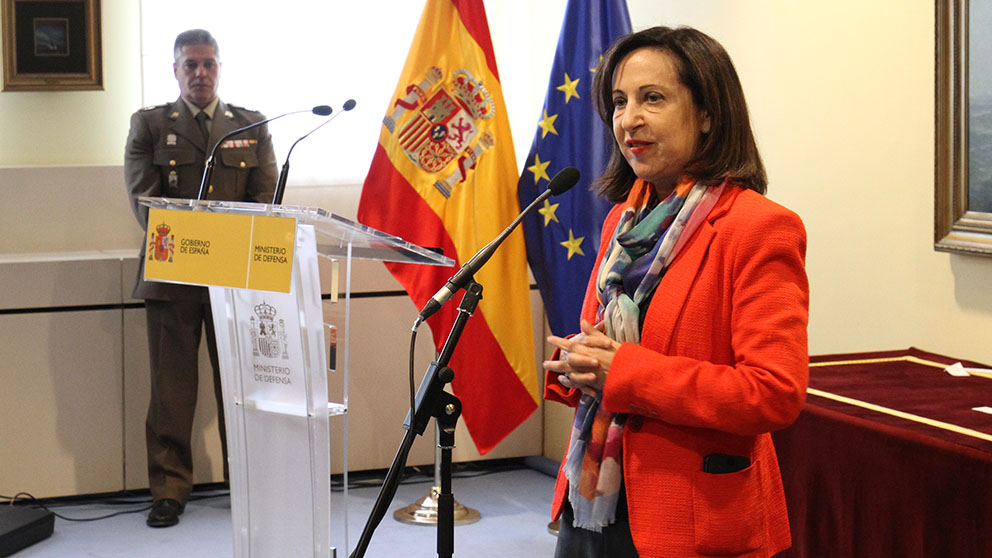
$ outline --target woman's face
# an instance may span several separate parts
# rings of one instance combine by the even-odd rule
[[[613,130],[621,151],[636,175],[653,184],[663,195],[675,186],[696,151],[701,135],[709,131],[710,123],[708,115],[696,107],[689,89],[679,81],[676,60],[670,53],[653,48],[641,48],[628,54],[615,69],[613,84]]]

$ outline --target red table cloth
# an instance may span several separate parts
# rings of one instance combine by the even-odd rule
[[[992,557],[992,414],[973,409],[992,406],[992,378],[985,376],[954,377],[943,370],[960,360],[911,348],[897,351],[811,356],[810,383],[807,406],[793,426],[773,434],[785,486],[794,546],[780,558],[873,558]],[[962,360],[963,367],[982,369],[989,366]]]

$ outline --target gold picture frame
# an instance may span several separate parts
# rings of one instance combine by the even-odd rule
[[[936,17],[935,148],[935,250],[942,251],[992,256],[992,209],[987,201],[977,202],[992,195],[992,181],[988,181],[987,163],[970,164],[971,153],[986,152],[989,146],[971,145],[973,139],[982,138],[982,145],[988,142],[985,120],[974,120],[970,112],[969,79],[969,36],[971,32],[988,33],[981,25],[969,30],[969,0],[936,0]]]
[[[3,91],[48,91],[103,90],[100,13],[100,0],[2,0],[3,60]]]

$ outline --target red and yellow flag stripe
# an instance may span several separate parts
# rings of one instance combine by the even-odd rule
[[[515,156],[482,0],[428,0],[380,135],[379,144],[363,188],[358,214],[360,222],[423,246],[443,248],[445,255],[455,259],[458,267],[499,234],[520,211],[516,193],[517,174]],[[454,392],[462,401],[465,423],[480,452],[486,453],[536,409],[539,395],[535,362],[526,256],[522,233],[514,232],[475,277],[485,290],[477,312],[469,321],[449,365],[455,371]],[[404,264],[386,264],[420,308],[453,273],[454,269]],[[457,297],[428,321],[438,350],[442,347],[457,313]]]

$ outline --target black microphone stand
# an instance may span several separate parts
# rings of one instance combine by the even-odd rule
[[[277,119],[281,118],[290,114],[294,114],[307,111],[297,111],[276,116],[270,119],[259,121],[232,131],[226,134],[219,140],[214,145],[207,157],[199,191],[196,199],[199,201],[203,200],[205,194],[208,190],[208,185],[212,176],[215,164],[214,162],[217,150],[223,142],[232,137],[243,132],[260,126]]]
[[[282,204],[289,168],[289,158],[297,143],[301,141],[310,134],[308,133],[307,135],[300,138],[293,143],[287,153],[287,156],[278,178],[276,187],[273,193],[272,204],[277,205]],[[331,120],[327,120],[318,127],[322,126]]]
[[[322,116],[330,115],[332,111],[331,107],[324,105],[320,105],[308,110],[302,110],[289,112],[270,118],[255,122],[227,133],[216,142],[207,157],[199,191],[196,200],[201,201],[208,190],[208,185],[214,169],[215,156],[218,148],[224,141],[241,133],[260,126],[289,115],[307,112]]]
[[[276,205],[281,204],[284,196],[289,169],[289,162],[290,156],[293,150],[298,143],[335,119],[342,112],[338,112],[328,119],[294,142],[289,149],[283,166],[281,170],[273,196],[272,203]],[[355,107],[356,103],[354,99],[350,99],[344,103],[342,108],[344,112],[350,111]]]
[[[474,273],[484,265],[502,242],[531,210],[550,196],[561,194],[576,184],[579,178],[579,171],[573,167],[567,167],[556,174],[549,184],[548,189],[535,199],[500,235],[472,257],[422,309],[413,327],[414,332],[424,320],[436,312],[459,290],[464,289],[465,293],[458,309],[458,314],[437,360],[431,363],[418,391],[413,407],[404,425],[407,430],[385,479],[382,488],[358,543],[350,558],[363,558],[374,531],[384,516],[394,496],[415,436],[422,435],[431,417],[436,420],[439,432],[438,443],[441,450],[440,462],[440,489],[438,493],[437,546],[439,557],[449,558],[453,555],[454,499],[451,490],[451,451],[454,446],[454,430],[461,412],[461,403],[457,397],[444,391],[444,387],[454,379],[454,371],[447,365],[468,319],[473,315],[482,296],[482,286],[474,280]]]
[[[337,117],[337,113],[333,117],[325,121],[309,132],[295,141],[287,151],[287,155],[279,176],[272,200],[272,204],[276,205],[281,204],[284,195],[289,169],[289,161],[292,151],[298,143],[330,122]]]
[[[431,418],[435,419],[438,428],[441,453],[440,468],[440,490],[438,494],[437,539],[437,556],[444,558],[450,558],[454,551],[454,498],[451,486],[452,453],[456,425],[462,409],[461,402],[456,396],[444,391],[444,387],[454,379],[454,371],[447,366],[468,320],[473,315],[482,296],[483,287],[471,278],[465,287],[465,293],[458,308],[458,314],[437,360],[431,363],[422,381],[416,397],[413,417],[409,412],[403,426],[407,431],[402,440],[355,550],[350,554],[350,558],[363,558],[374,531],[385,515],[398,487],[408,455],[416,436],[423,434]]]
[[[217,154],[217,148],[225,141],[239,134],[268,123],[288,115],[306,111],[299,110],[295,112],[288,112],[275,117],[264,120],[260,120],[227,133],[215,143],[213,149],[211,149],[203,168],[203,177],[200,183],[200,191],[196,196],[196,201],[200,201],[207,192],[207,185],[210,184],[210,179],[214,173],[214,158]]]

